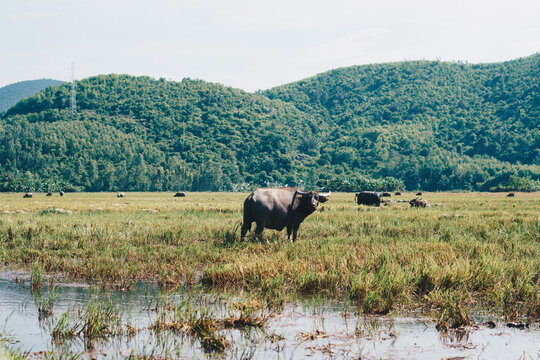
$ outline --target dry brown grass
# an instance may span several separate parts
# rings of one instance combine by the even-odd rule
[[[333,193],[331,199],[301,225],[297,243],[287,242],[285,233],[263,232],[268,244],[252,239],[240,243],[238,229],[242,216],[242,202],[247,194],[229,193],[191,193],[185,198],[174,198],[172,193],[128,193],[121,200],[111,193],[86,193],[47,198],[44,194],[36,194],[30,199],[23,199],[21,194],[0,194],[0,260],[4,267],[30,270],[39,263],[46,273],[60,273],[70,278],[128,288],[137,279],[159,280],[163,286],[203,283],[209,286],[244,288],[278,301],[292,294],[303,293],[349,298],[358,303],[362,310],[369,313],[386,313],[397,308],[436,307],[442,292],[465,294],[463,307],[482,306],[494,312],[518,314],[540,318],[540,193],[518,193],[515,198],[507,198],[501,193],[424,193],[423,197],[432,204],[432,208],[412,209],[406,202],[378,208],[355,205],[353,194]],[[415,195],[404,193],[399,199],[411,200]],[[66,211],[43,211],[52,208]]]

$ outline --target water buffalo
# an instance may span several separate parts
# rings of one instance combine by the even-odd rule
[[[49,192],[45,195],[48,197],[52,196],[52,194],[53,193]]]
[[[32,192],[28,192],[22,197],[25,198],[32,198],[33,194]]]
[[[184,192],[178,192],[173,196],[176,197],[185,197],[186,195],[186,193]]]
[[[411,206],[412,207],[431,207],[431,206],[426,200],[422,199],[414,198],[416,199],[411,200],[409,203]]]
[[[507,197],[515,197],[515,194],[514,193],[510,193],[505,196]]]
[[[421,196],[422,194],[422,192],[417,192],[416,194],[417,196]]]
[[[125,193],[123,192],[118,192],[117,195],[118,198],[125,197]]]
[[[380,206],[381,202],[381,197],[379,193],[375,192],[366,191],[363,191],[356,193],[355,196],[357,204],[369,205],[373,205]]]
[[[64,196],[64,191],[60,191],[59,194],[60,196]]]
[[[252,222],[256,222],[255,234],[261,239],[264,228],[272,229],[280,231],[286,227],[288,239],[293,235],[293,242],[297,237],[297,233],[299,226],[305,218],[311,214],[317,209],[319,202],[325,202],[329,200],[330,193],[320,194],[314,191],[306,192],[301,191],[294,187],[282,187],[280,188],[273,188],[257,189],[250,194],[244,202],[244,211],[243,224],[241,230],[241,239],[244,239],[247,232],[251,230],[251,226]]]
[[[383,192],[382,195],[384,197],[391,197],[391,193],[387,192]]]
[[[401,194],[401,192],[395,192],[395,194],[393,195],[400,196]]]

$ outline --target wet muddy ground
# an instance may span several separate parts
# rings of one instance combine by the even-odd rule
[[[496,323],[495,329],[482,324],[463,331],[438,332],[434,320],[420,316],[367,316],[356,313],[353,305],[310,298],[301,299],[287,303],[279,309],[269,309],[258,302],[241,294],[223,294],[194,289],[163,292],[153,283],[139,283],[135,290],[127,292],[102,290],[79,284],[59,284],[54,287],[45,286],[40,290],[32,290],[28,279],[13,273],[4,273],[0,280],[0,339],[5,347],[27,353],[33,358],[44,358],[48,352],[68,358],[79,353],[83,358],[110,359],[136,358],[157,359],[225,358],[240,359],[299,359],[303,358],[374,359],[384,358],[401,359],[467,358],[476,359],[536,359],[540,357],[540,329],[537,323],[524,328],[509,328],[500,318],[475,316],[474,320],[479,325],[490,319]],[[80,319],[91,304],[107,303],[115,309],[115,330],[108,335],[90,340],[81,333],[70,338],[55,339],[54,332],[64,320],[75,327],[82,324]],[[158,320],[168,324],[179,317],[178,312],[182,312],[182,319],[213,319],[218,326],[213,328],[211,340],[222,341],[223,348],[208,346],[208,338],[187,325],[157,329]],[[53,291],[57,295],[53,300],[52,315],[43,316],[38,309]],[[239,319],[247,312],[260,323],[251,326],[238,326],[229,319]]]

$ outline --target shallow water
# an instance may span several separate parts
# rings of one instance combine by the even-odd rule
[[[23,283],[16,282],[12,274],[8,276],[3,275],[0,280],[0,339],[8,340],[8,346],[30,352],[33,357],[43,357],[43,351],[51,351],[83,354],[83,358],[114,359],[124,358],[130,355],[154,355],[156,359],[166,358],[183,359],[211,357],[268,359],[335,358],[373,359],[386,358],[398,359],[413,358],[419,359],[462,358],[488,359],[529,358],[536,359],[540,357],[540,330],[537,324],[523,330],[506,328],[502,326],[492,329],[481,327],[465,333],[452,332],[445,335],[438,332],[433,321],[422,317],[368,317],[354,314],[354,310],[345,305],[307,299],[286,305],[278,312],[265,313],[271,315],[266,325],[262,328],[220,330],[218,335],[223,335],[230,345],[224,353],[204,352],[199,339],[181,332],[164,331],[157,334],[149,328],[158,318],[157,299],[165,299],[174,305],[186,300],[210,311],[216,318],[222,318],[235,311],[232,306],[240,296],[221,295],[214,292],[189,293],[184,290],[173,293],[163,293],[152,283],[139,283],[136,290],[127,292],[97,290],[78,284],[63,284],[57,286],[58,294],[54,307],[54,316],[39,320],[37,307],[27,281]],[[110,301],[120,309],[123,324],[128,324],[139,330],[132,336],[123,335],[95,341],[92,350],[88,351],[85,342],[81,337],[59,344],[52,342],[51,331],[63,313],[68,312],[76,316],[77,310],[86,307],[91,298],[97,301]],[[45,287],[42,292],[45,297],[49,290]]]

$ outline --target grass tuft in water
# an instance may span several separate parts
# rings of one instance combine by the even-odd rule
[[[112,301],[99,301],[91,298],[86,307],[78,309],[76,316],[72,315],[70,311],[67,311],[61,315],[55,323],[51,332],[51,336],[56,344],[63,344],[66,340],[70,340],[82,336],[87,349],[92,349],[95,340],[100,339],[108,339],[114,336],[123,334],[123,325],[122,316],[119,310],[118,306],[113,305]]]
[[[65,312],[60,316],[54,324],[51,332],[51,336],[55,344],[62,344],[66,341],[76,338],[80,332],[80,324],[75,321],[75,320],[69,312]]]
[[[43,271],[44,273],[43,266],[39,263],[35,263],[32,269],[30,281],[31,285],[31,289],[34,291],[38,291],[42,289],[43,285]]]
[[[93,341],[97,339],[101,339],[120,334],[122,333],[122,318],[118,306],[113,305],[112,301],[104,301],[90,300],[85,309],[79,311],[78,317],[81,319],[82,324],[80,332],[81,332],[86,342],[87,348],[92,348]]]
[[[446,332],[452,329],[453,330],[469,326],[473,323],[467,311],[462,297],[454,294],[445,293],[443,296],[443,300],[439,307],[440,314],[437,321],[436,329],[441,332]]]
[[[38,317],[40,321],[53,315],[53,310],[56,299],[58,295],[58,289],[56,286],[52,286],[49,290],[46,296],[44,296],[41,290],[34,291],[33,294],[34,301],[38,310]]]

